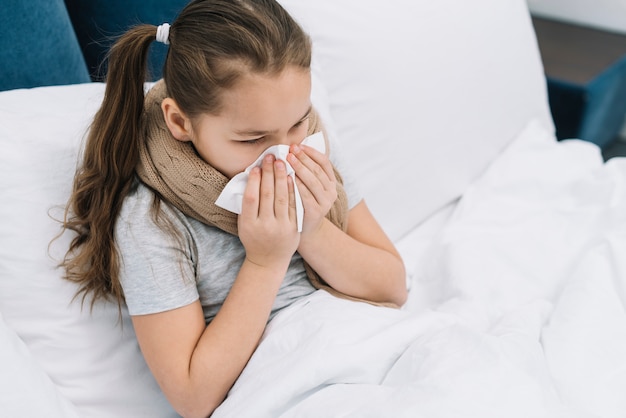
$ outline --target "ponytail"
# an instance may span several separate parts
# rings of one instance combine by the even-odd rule
[[[93,295],[92,306],[95,300],[112,296],[121,307],[124,298],[119,278],[119,259],[114,239],[115,223],[124,200],[133,184],[139,152],[139,146],[144,137],[142,120],[148,49],[154,40],[170,44],[163,71],[167,91],[183,112],[191,119],[205,113],[216,114],[220,111],[223,92],[231,88],[240,77],[248,73],[277,74],[289,65],[309,70],[311,59],[311,41],[302,29],[275,0],[191,0],[170,26],[138,25],[120,38],[110,50],[105,94],[102,105],[91,126],[83,156],[83,163],[75,175],[73,191],[66,209],[63,227],[76,233],[62,264],[66,271],[66,278],[77,283],[84,302],[87,295]],[[160,202],[157,198],[153,207],[156,220]]]
[[[98,298],[113,296],[121,307],[123,294],[119,279],[119,260],[114,241],[115,223],[123,202],[133,183],[139,152],[139,144],[143,137],[142,118],[148,49],[155,37],[156,27],[151,25],[140,25],[131,29],[114,44],[109,53],[105,94],[100,108],[91,125],[84,151],[82,164],[75,175],[73,189],[65,213],[63,228],[73,230],[76,234],[61,265],[65,268],[67,279],[80,285],[76,296],[82,295],[83,303],[88,294],[92,294],[91,307]]]

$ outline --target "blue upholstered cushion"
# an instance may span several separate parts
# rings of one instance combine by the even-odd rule
[[[190,0],[154,0],[150,1],[140,0],[65,0],[66,5],[93,80],[102,81],[107,68],[101,65],[108,50],[116,38],[132,26],[141,23],[147,23],[157,25],[164,23],[170,23],[188,2]],[[153,80],[161,78],[162,66],[167,50],[166,46],[155,42],[151,48],[149,59],[149,68]]]
[[[65,7],[62,0],[4,0],[0,9],[0,90],[6,90],[50,85],[73,84],[90,81],[86,65]]]
[[[582,85],[549,77],[548,82],[549,99],[558,139],[576,138],[592,142],[604,149],[611,145],[618,135],[623,125],[624,115],[626,111],[626,57],[615,62],[587,83]]]

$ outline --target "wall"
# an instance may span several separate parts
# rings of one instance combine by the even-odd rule
[[[618,33],[626,34],[626,0],[527,0],[528,5],[531,12],[534,16],[549,18],[587,26]],[[621,140],[626,142],[626,119],[624,125],[619,135]]]
[[[626,0],[527,0],[530,9],[533,14],[537,16],[561,20],[615,32],[626,34]]]

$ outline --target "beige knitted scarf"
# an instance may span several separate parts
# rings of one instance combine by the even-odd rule
[[[186,215],[206,224],[216,227],[233,235],[237,235],[237,215],[215,205],[216,200],[230,179],[199,157],[191,143],[177,140],[172,136],[164,120],[160,102],[168,96],[165,84],[162,79],[147,93],[144,109],[145,142],[140,145],[140,159],[137,169],[138,175],[143,182],[157,192],[161,197]],[[337,178],[337,189],[338,197],[327,217],[332,223],[346,231],[347,209],[347,199],[339,173],[335,170]],[[338,296],[350,299],[361,300],[343,294],[328,286],[305,261],[305,268],[309,279],[316,289],[322,288]],[[312,112],[309,123],[309,135],[324,129],[316,113]]]

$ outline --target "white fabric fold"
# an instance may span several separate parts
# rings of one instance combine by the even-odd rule
[[[242,209],[242,204],[243,194],[248,181],[250,171],[255,167],[261,166],[263,158],[269,154],[273,154],[277,160],[283,160],[286,166],[287,174],[294,179],[294,188],[296,205],[297,225],[298,231],[301,232],[304,212],[302,201],[298,188],[295,181],[295,173],[293,167],[287,162],[286,158],[289,152],[289,145],[273,145],[268,148],[250,165],[242,172],[236,175],[229,181],[216,201],[216,205],[234,213],[240,214]],[[320,152],[325,153],[326,149],[325,139],[322,132],[318,132],[305,138],[301,143],[315,149]]]

